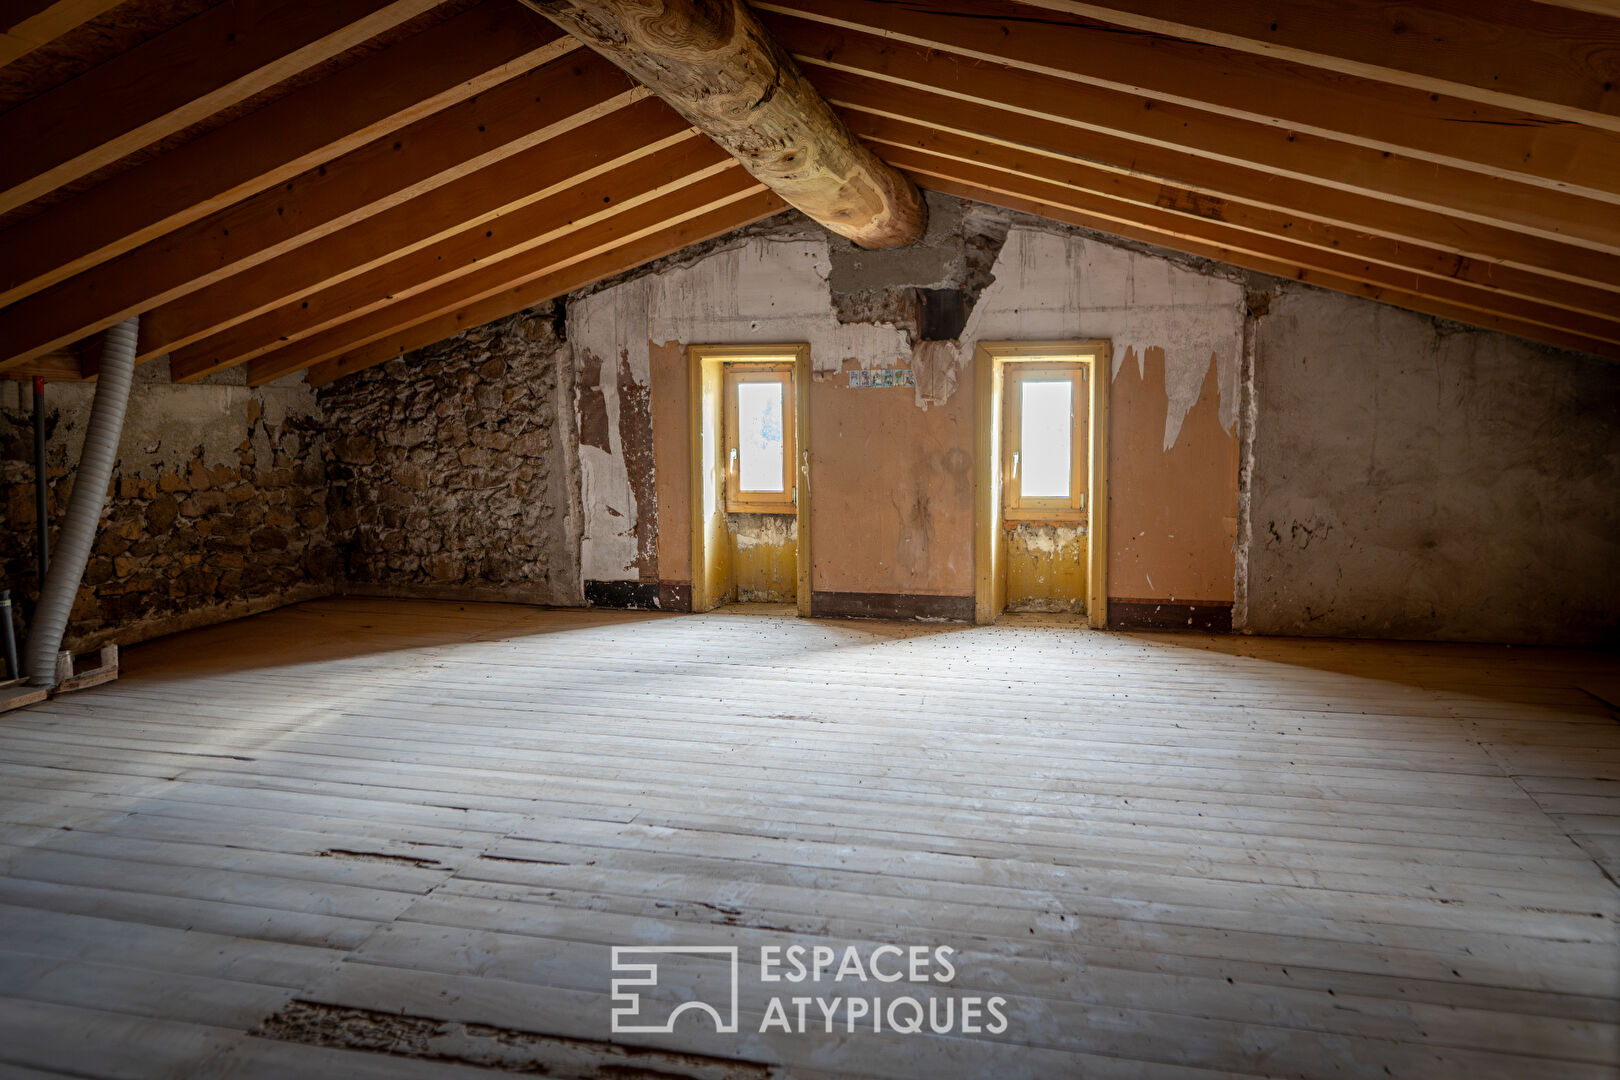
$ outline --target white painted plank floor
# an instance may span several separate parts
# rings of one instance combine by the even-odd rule
[[[1592,686],[1617,685],[1613,656],[1557,650],[1091,632],[1053,619],[1018,617],[994,628],[800,620],[778,611],[665,616],[349,598],[306,604],[127,650],[122,679],[0,720],[0,1077],[491,1076],[496,1069],[560,1076],[1203,1077],[1616,1077],[1620,1072],[1620,720]],[[736,948],[735,999],[728,952],[666,953],[632,1020],[655,1026],[685,1001],[709,1002],[737,1032],[690,1008],[664,1033],[612,1033],[614,946]],[[820,982],[763,982],[760,950],[799,945],[835,957]],[[883,946],[949,950],[950,974],[927,953],[916,984]]]

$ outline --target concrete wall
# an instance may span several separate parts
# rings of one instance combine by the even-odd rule
[[[1620,639],[1620,366],[1448,324],[1355,298],[1290,286],[1274,299],[1256,327],[1247,627],[1254,632],[1582,644]]]
[[[251,389],[243,385],[172,385],[164,360],[137,369],[112,489],[63,647],[84,651],[107,640],[124,644],[328,593],[337,575],[325,508],[324,430],[315,394],[303,383]],[[0,534],[5,581],[25,618],[37,593],[30,384],[17,381],[0,382],[0,474],[6,489],[6,527]],[[93,384],[52,383],[46,388],[51,521],[58,522],[66,508],[94,393]]]

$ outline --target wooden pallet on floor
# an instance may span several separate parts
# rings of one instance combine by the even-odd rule
[[[74,657],[67,651],[59,653],[57,664],[57,684],[53,687],[30,686],[26,677],[0,682],[0,714],[38,703],[48,698],[105,684],[117,680],[119,673],[119,655],[117,645],[103,645],[97,653],[95,666],[76,670]]]
[[[0,682],[0,714],[45,700],[49,695],[49,688],[29,686],[26,677]]]

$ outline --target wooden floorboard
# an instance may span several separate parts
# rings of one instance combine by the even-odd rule
[[[475,1076],[522,1069],[556,1076],[1209,1077],[1215,1076],[1612,1077],[1620,1072],[1620,719],[1595,687],[1617,685],[1612,657],[1566,650],[1092,632],[1046,617],[1013,618],[995,627],[823,621],[731,611],[690,617],[350,598],[306,604],[126,650],[121,680],[8,715],[0,724],[0,1076]],[[735,946],[743,958],[737,1035],[689,1015],[669,1034],[610,1032],[614,945]],[[752,961],[763,946],[871,949],[886,943],[955,949],[950,982],[763,984]],[[1005,998],[1006,1028],[902,1034],[851,1011],[849,999],[904,996],[937,1008],[967,997]],[[704,955],[667,961],[645,1002],[665,1010],[724,988],[727,964]],[[773,997],[816,996],[805,1032],[761,1028]]]

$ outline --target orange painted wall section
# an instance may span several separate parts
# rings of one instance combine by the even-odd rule
[[[850,388],[847,370],[817,376],[810,385],[812,591],[968,596],[973,593],[973,504],[974,406],[968,377],[944,405],[920,409],[911,388]],[[1109,595],[1117,598],[1232,602],[1239,440],[1221,427],[1214,363],[1169,452],[1163,449],[1167,407],[1161,350],[1149,347],[1141,357],[1130,349],[1110,387]],[[650,344],[658,517],[658,565],[664,582],[690,582],[689,393],[686,352],[678,342]]]
[[[753,237],[694,262],[588,296],[570,311],[570,341],[592,355],[619,357],[617,380],[599,379],[604,417],[616,414],[618,438],[583,462],[587,493],[636,514],[633,551],[623,524],[602,514],[586,532],[584,565],[615,577],[621,564],[666,586],[693,581],[689,345],[805,342],[816,374],[802,387],[810,414],[800,439],[810,458],[808,529],[796,539],[808,548],[810,592],[972,598],[975,592],[976,342],[1109,340],[1119,367],[1109,380],[1107,596],[1118,599],[1229,604],[1233,601],[1238,501],[1237,377],[1245,308],[1240,284],[1093,240],[1019,225],[1011,229],[955,346],[923,350],[894,324],[842,321],[833,301],[834,262],[825,241],[812,237]],[[850,373],[909,367],[919,386],[850,386]],[[724,546],[728,580],[732,537],[717,517],[716,551]],[[630,453],[648,444],[640,425],[651,424],[650,453]]]
[[[1233,600],[1237,517],[1239,445],[1236,433],[1224,430],[1220,422],[1216,364],[1212,359],[1198,399],[1187,414],[1172,448],[1163,450],[1168,403],[1165,387],[1163,349],[1148,347],[1140,357],[1130,349],[1111,385],[1109,448],[1109,597],[1127,599],[1228,602]]]
[[[915,402],[915,390],[908,387],[850,388],[847,369],[818,377],[811,383],[809,448],[811,457],[811,582],[813,591],[971,596],[973,592],[973,481],[974,413],[971,383],[961,386],[945,405],[921,409]]]

